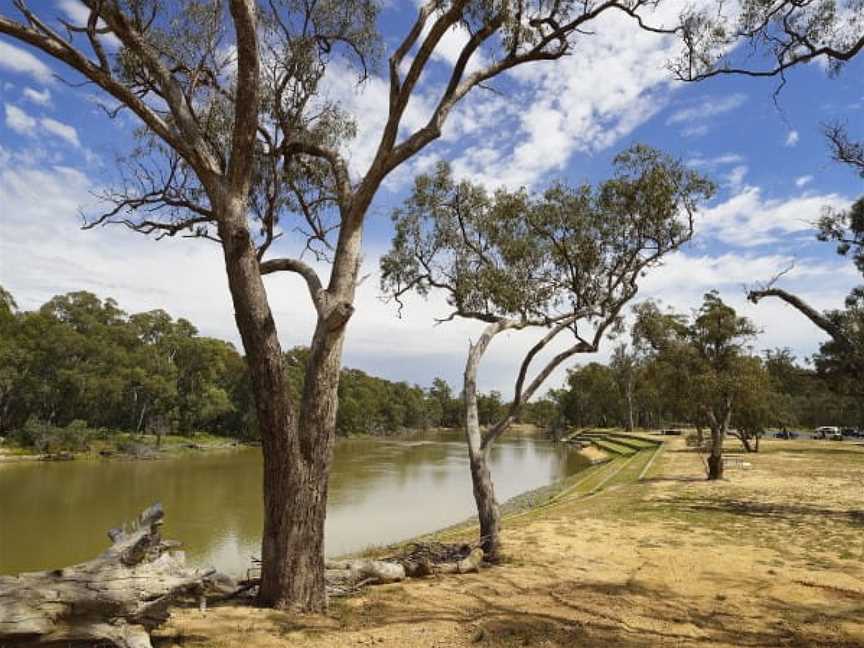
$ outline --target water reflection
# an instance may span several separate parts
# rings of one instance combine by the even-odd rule
[[[241,574],[259,552],[261,463],[258,449],[243,450],[149,462],[89,461],[49,464],[12,464],[0,466],[0,573],[55,568],[88,559],[106,546],[105,531],[153,502],[162,501],[167,513],[165,536],[184,541],[190,562],[212,565],[228,573]],[[347,440],[337,443],[330,488],[326,550],[331,556],[402,539],[458,522],[474,513],[465,447],[457,435],[446,434],[401,441],[385,440]],[[503,500],[524,491],[544,485],[585,467],[580,456],[548,442],[524,435],[499,440],[490,455],[498,496]]]

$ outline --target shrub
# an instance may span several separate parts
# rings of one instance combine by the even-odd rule
[[[89,442],[91,438],[91,431],[87,426],[86,422],[78,420],[73,421],[66,427],[59,427],[32,417],[21,428],[12,433],[11,437],[15,442],[24,447],[28,447],[43,453],[70,452],[81,452],[89,450]]]

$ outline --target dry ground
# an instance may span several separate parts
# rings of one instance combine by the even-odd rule
[[[178,611],[165,631],[165,646],[343,647],[368,645],[400,647],[500,646],[573,647],[807,646],[864,647],[864,447],[828,442],[767,441],[761,454],[747,457],[752,469],[728,471],[728,479],[715,484],[704,481],[700,459],[675,439],[652,466],[645,481],[612,487],[590,498],[571,500],[505,522],[508,562],[475,575],[442,577],[368,589],[361,597],[336,601],[327,617],[299,617],[273,611],[233,607]]]

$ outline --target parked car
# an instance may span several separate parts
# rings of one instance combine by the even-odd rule
[[[826,440],[826,439],[835,440],[842,440],[843,436],[838,426],[821,426],[816,428],[814,436],[815,439]]]
[[[844,437],[856,438],[860,438],[864,437],[864,430],[859,429],[852,427],[845,427],[841,428],[841,432]]]
[[[784,439],[796,439],[799,437],[799,433],[794,431],[786,430],[783,430],[775,432],[774,437]]]

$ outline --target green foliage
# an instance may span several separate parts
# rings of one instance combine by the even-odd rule
[[[119,433],[195,434],[205,430],[213,434],[249,440],[259,439],[251,383],[244,358],[228,342],[200,336],[194,325],[183,318],[175,320],[162,309],[128,315],[111,299],[102,300],[88,292],[77,292],[55,297],[35,312],[18,312],[10,293],[0,290],[0,338],[0,434],[9,434],[16,443],[42,451],[83,450],[91,440],[103,441]],[[388,434],[437,426],[458,427],[462,424],[462,401],[441,378],[435,380],[431,389],[381,379],[353,369],[343,369],[339,390],[337,434]],[[290,392],[300,400],[309,350],[299,346],[283,355]],[[480,396],[481,422],[488,424],[503,411],[500,393]]]
[[[673,67],[679,77],[693,80],[713,75],[731,73],[764,76],[778,75],[792,66],[808,63],[815,59],[827,63],[830,72],[836,75],[860,48],[863,28],[861,16],[864,9],[863,0],[742,0],[731,10],[722,4],[706,3],[702,6],[696,3],[686,10],[684,16],[684,51]]]
[[[88,450],[91,441],[101,436],[101,431],[90,429],[84,421],[78,420],[73,421],[64,427],[59,427],[31,417],[20,429],[13,432],[11,439],[19,445],[23,447],[31,448],[40,453],[73,452],[82,452]]]
[[[393,215],[395,233],[390,252],[381,259],[382,289],[397,300],[411,290],[425,296],[432,289],[444,289],[457,315],[489,321],[493,318],[516,317],[543,322],[560,313],[573,312],[585,318],[601,319],[635,292],[634,286],[640,272],[689,238],[692,232],[692,214],[698,202],[713,194],[713,184],[677,161],[649,147],[636,145],[615,157],[613,177],[595,187],[556,184],[537,197],[524,191],[490,191],[466,181],[456,182],[447,163],[440,163],[433,174],[418,176],[411,197]]]

